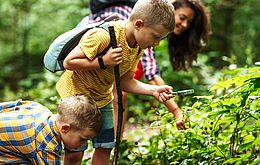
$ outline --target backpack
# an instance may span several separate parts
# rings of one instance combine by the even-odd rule
[[[49,47],[45,55],[43,60],[45,68],[50,71],[54,73],[55,72],[64,70],[63,62],[64,60],[67,56],[78,44],[82,36],[89,30],[93,28],[100,27],[108,31],[108,27],[110,26],[108,22],[112,20],[118,19],[117,15],[111,15],[111,16],[100,22],[90,24],[82,23],[81,21],[80,26],[73,28],[73,29],[62,34],[55,39]],[[110,47],[110,43],[109,46],[100,54],[105,54]]]
[[[89,7],[92,13],[94,14],[99,12],[108,7],[118,5],[126,5],[132,8],[133,8],[133,7],[137,1],[138,0],[90,0],[89,3]]]

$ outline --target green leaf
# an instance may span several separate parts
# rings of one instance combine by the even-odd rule
[[[257,137],[253,143],[253,145],[260,146],[260,137]]]
[[[247,150],[253,146],[253,142],[248,142],[250,143],[245,143],[240,145],[239,147],[239,151],[242,151]]]
[[[250,135],[245,136],[244,139],[245,144],[246,143],[252,142],[256,139],[255,138],[254,136],[249,134]]]
[[[161,121],[155,121],[151,123],[150,126],[151,128],[155,128],[160,126],[161,125]]]
[[[211,95],[209,96],[194,96],[192,97],[198,99],[202,99],[213,100],[211,99],[215,96]]]
[[[260,88],[260,78],[257,78],[253,81],[250,82],[254,84],[254,88],[257,89],[255,88]]]
[[[238,158],[231,158],[229,159],[222,164],[235,164],[235,162],[236,162],[240,159]]]
[[[209,117],[215,117],[219,115],[228,113],[231,111],[226,109],[222,109],[220,110],[214,111],[209,113]]]
[[[260,163],[260,157],[257,157],[257,158],[253,160],[254,161],[249,164],[251,165],[259,165]]]

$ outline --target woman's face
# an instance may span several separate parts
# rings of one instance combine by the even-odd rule
[[[195,13],[191,8],[187,7],[184,7],[176,9],[175,14],[175,25],[174,32],[176,35],[180,35],[183,32],[189,28],[192,22],[194,17],[195,17]]]

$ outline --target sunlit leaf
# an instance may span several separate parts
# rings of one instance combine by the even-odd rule
[[[229,113],[230,111],[231,110],[221,109],[223,110],[214,111],[209,113],[209,117],[213,117],[223,114]]]
[[[254,140],[253,145],[260,146],[260,137],[257,137],[255,141]]]

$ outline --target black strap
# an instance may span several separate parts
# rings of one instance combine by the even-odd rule
[[[107,31],[108,31],[109,23],[105,23],[114,20],[118,20],[119,18],[117,14],[113,14],[111,15],[102,21],[103,22],[93,24],[93,27],[89,27],[85,29],[84,29],[70,39],[63,47],[60,52],[58,57],[57,58],[58,63],[61,69],[64,70],[63,62],[64,60],[67,56],[78,44],[83,35],[89,30],[93,28],[101,27]],[[109,44],[108,46],[105,50],[100,53],[100,55],[103,55],[109,50],[110,46]]]
[[[99,12],[100,12],[106,8],[111,6],[122,5],[126,5],[132,8],[133,8],[133,7],[137,0],[91,0],[89,1],[89,5],[88,7],[90,8],[91,12],[95,14]]]
[[[116,87],[118,98],[118,122],[116,136],[116,144],[115,148],[114,153],[113,165],[117,165],[118,153],[120,141],[121,131],[122,126],[123,112],[124,111],[123,106],[122,97],[122,93],[120,85],[120,80],[119,65],[117,65],[114,67],[114,71],[115,77]],[[113,25],[112,27],[111,25],[109,28],[110,39],[110,43],[112,47],[112,48],[116,48],[117,46],[116,38]]]
[[[100,55],[98,57],[98,62],[101,69],[106,69],[107,68],[104,64],[102,57],[104,56]]]

